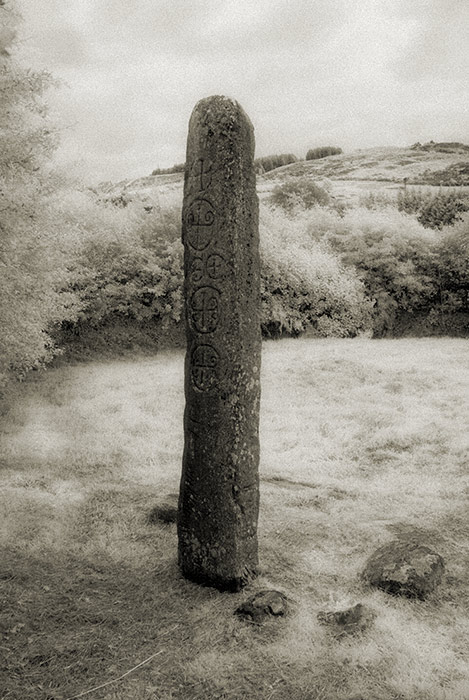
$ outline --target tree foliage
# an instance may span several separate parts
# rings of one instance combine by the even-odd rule
[[[50,201],[51,196],[58,186],[58,181],[47,165],[56,146],[57,136],[48,119],[43,95],[53,82],[47,73],[30,71],[20,66],[10,54],[19,18],[11,2],[5,2],[0,7],[0,127],[2,146],[0,153],[0,294],[1,299],[0,316],[0,374],[2,383],[12,371],[20,374],[37,365],[51,356],[53,350],[47,327],[75,312],[72,298],[58,293],[65,280],[66,273],[58,225]]]

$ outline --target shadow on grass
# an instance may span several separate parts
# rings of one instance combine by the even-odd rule
[[[231,683],[230,697],[268,697],[275,663],[265,656],[265,643],[275,640],[282,628],[282,622],[272,622],[259,629],[239,620],[232,612],[257,584],[238,594],[224,593],[186,581],[179,572],[176,561],[177,540],[175,524],[149,524],[148,517],[155,496],[144,489],[130,490],[126,484],[118,488],[92,492],[70,514],[70,528],[64,531],[61,545],[40,545],[32,532],[30,545],[25,541],[6,546],[1,554],[2,618],[1,625],[3,662],[0,677],[4,700],[35,699],[64,700],[119,677],[156,652],[161,652],[155,659],[121,681],[88,695],[93,698],[194,698],[221,697]],[[111,515],[120,518],[122,530],[114,530],[112,547],[103,545],[102,535],[110,527]],[[278,567],[277,555],[272,549],[268,559]],[[277,683],[277,691],[288,682],[284,679]],[[290,556],[288,566],[295,565]]]

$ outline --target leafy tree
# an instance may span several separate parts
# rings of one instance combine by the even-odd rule
[[[22,67],[11,54],[19,17],[12,2],[6,0],[0,4],[0,129],[2,144],[0,152],[0,324],[2,331],[0,338],[0,383],[4,383],[10,372],[21,374],[49,358],[54,352],[47,328],[56,321],[74,313],[73,296],[58,294],[66,275],[59,228],[52,206],[52,195],[58,188],[58,179],[47,165],[57,143],[57,136],[48,119],[43,95],[53,82],[47,73],[33,71]]]

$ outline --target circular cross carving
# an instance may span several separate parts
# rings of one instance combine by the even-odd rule
[[[214,207],[208,199],[202,198],[198,198],[189,204],[186,215],[187,235],[187,239],[190,246],[196,250],[200,251],[205,249],[211,241],[215,219],[215,214]]]
[[[190,318],[196,330],[201,333],[211,333],[217,328],[219,320],[219,300],[220,294],[218,290],[212,287],[204,286],[195,291],[191,298],[190,305]]]
[[[208,257],[206,265],[207,272],[210,278],[214,279],[218,279],[222,277],[224,271],[225,263],[224,259],[221,255],[217,254],[213,254]]]
[[[203,344],[195,347],[192,353],[191,360],[191,377],[193,385],[201,391],[209,391],[217,386],[218,381],[219,361],[219,354],[213,346],[207,344]]]

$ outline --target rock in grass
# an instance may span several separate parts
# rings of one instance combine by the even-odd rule
[[[239,606],[234,613],[238,615],[259,624],[266,620],[268,617],[285,615],[287,611],[287,597],[282,593],[275,590],[262,590],[254,595]]]
[[[318,613],[317,618],[320,623],[330,626],[337,636],[341,636],[347,634],[352,634],[363,631],[372,623],[376,615],[371,609],[360,603],[352,607],[341,611],[332,611],[330,612],[322,611]]]
[[[395,540],[377,549],[367,561],[361,577],[369,584],[391,594],[414,598],[423,599],[430,593],[434,591],[441,581],[445,570],[443,558],[436,552],[414,540]]]
[[[153,507],[148,516],[148,520],[152,525],[159,522],[168,523],[173,523],[177,522],[178,510],[178,494],[169,494],[159,503]]]

